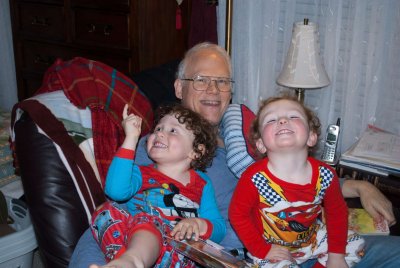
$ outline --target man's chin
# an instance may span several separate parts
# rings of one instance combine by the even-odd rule
[[[220,120],[215,118],[215,117],[211,118],[206,118],[207,121],[214,127],[218,127],[220,122]]]
[[[203,116],[210,124],[214,126],[218,126],[221,120],[221,117],[217,115],[219,114],[217,112],[213,113],[208,113],[204,115],[203,113]]]

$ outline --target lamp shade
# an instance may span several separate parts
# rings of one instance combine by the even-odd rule
[[[303,22],[296,22],[293,27],[291,44],[288,51],[283,68],[277,80],[277,83],[282,86],[293,88],[301,88],[308,89],[325,87],[331,83],[326,72],[320,55],[319,36],[317,29],[317,25],[313,23],[304,24]]]

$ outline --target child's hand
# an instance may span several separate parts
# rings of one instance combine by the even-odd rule
[[[139,137],[139,136],[141,132],[141,128],[142,118],[133,114],[128,114],[128,104],[125,104],[123,112],[123,118],[122,125],[124,129],[126,136],[135,136]]]
[[[178,240],[189,239],[194,239],[196,242],[199,238],[199,237],[207,232],[207,223],[203,220],[199,218],[185,218],[178,222],[170,234],[174,239]]]
[[[349,267],[345,260],[344,254],[332,253],[328,253],[328,258],[326,266],[328,268],[347,268]]]
[[[272,244],[271,247],[270,251],[268,253],[265,258],[273,262],[276,261],[276,262],[284,260],[288,260],[293,262],[295,261],[292,256],[289,250],[286,248],[278,245]]]
[[[130,149],[134,150],[135,148],[141,132],[141,128],[142,118],[133,114],[128,114],[128,107],[127,103],[124,107],[123,114],[122,113],[123,120],[121,123],[124,130],[126,136],[124,141],[122,145],[123,148]]]

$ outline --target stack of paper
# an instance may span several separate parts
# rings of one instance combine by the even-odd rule
[[[365,132],[362,135],[359,141],[352,146],[349,150],[342,154],[339,163],[340,165],[347,166],[383,175],[394,174],[400,174],[400,136],[394,134],[369,125]]]

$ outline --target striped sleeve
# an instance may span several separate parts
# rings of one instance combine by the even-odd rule
[[[254,119],[254,115],[248,108],[243,105],[237,104],[230,104],[222,119],[221,125],[221,129],[227,153],[227,165],[237,178],[239,178],[245,169],[255,162],[251,152],[250,144],[246,139],[245,131],[249,131],[250,123]],[[249,111],[244,116],[244,108],[245,108]],[[247,126],[245,123],[247,121]]]

